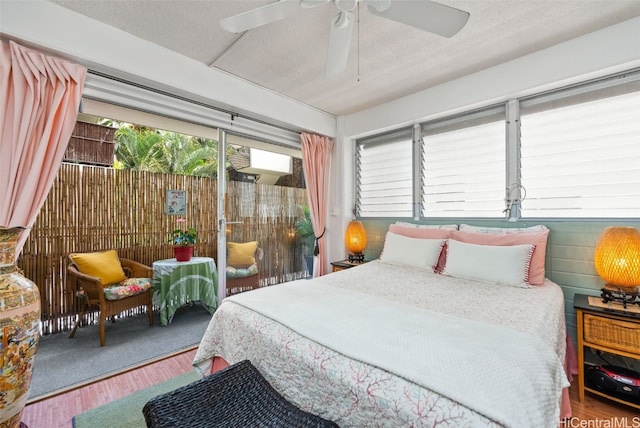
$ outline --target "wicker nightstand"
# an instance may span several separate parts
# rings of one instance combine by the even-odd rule
[[[584,357],[586,347],[612,354],[640,360],[640,314],[610,310],[589,305],[588,296],[577,294],[573,297],[577,318],[578,362],[579,397],[581,403],[584,399],[584,391],[588,391],[594,394],[640,409],[640,398],[628,396],[599,388],[587,379]]]
[[[361,265],[367,262],[351,262],[348,260],[343,260],[339,261],[331,262],[332,268],[332,272],[335,272],[351,268],[357,266]]]

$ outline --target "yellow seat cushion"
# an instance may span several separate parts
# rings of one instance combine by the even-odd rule
[[[70,255],[71,259],[78,268],[81,273],[99,278],[103,285],[107,285],[119,283],[127,278],[119,261],[116,250],[108,250],[103,252],[83,253],[75,253]]]
[[[250,266],[256,263],[255,256],[258,243],[256,240],[251,242],[243,243],[229,242],[228,244],[227,265],[241,268]]]

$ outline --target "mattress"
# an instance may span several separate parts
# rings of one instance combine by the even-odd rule
[[[564,298],[560,287],[547,279],[542,287],[518,288],[444,276],[422,269],[375,261],[311,280],[302,280],[225,299],[214,315],[196,354],[194,365],[204,374],[209,372],[213,357],[220,356],[231,364],[249,358],[273,386],[289,400],[304,409],[336,422],[341,426],[532,426],[558,426],[561,388],[568,385],[566,377],[559,379],[565,348]],[[397,320],[404,317],[403,312],[434,318],[428,328],[407,334],[398,342],[393,332],[380,335],[392,316],[395,330],[406,330]],[[404,355],[405,349],[410,353],[427,350],[424,355],[439,354],[440,361],[426,366],[440,382],[433,385],[420,377],[422,356]],[[459,340],[447,340],[444,326],[459,325],[462,332],[474,331],[465,344]],[[527,349],[514,361],[508,361],[508,347],[513,343],[536,343],[536,348]],[[547,353],[549,370],[556,374],[543,381],[528,370],[547,371],[535,365]],[[286,302],[287,287],[304,296],[306,290],[314,290],[316,297]],[[476,385],[492,378],[502,378],[493,391],[482,385],[471,389],[463,384]],[[518,406],[508,400],[520,393],[528,399]],[[521,371],[512,382],[504,378],[512,367]],[[477,398],[492,397],[503,388],[504,397],[477,403]],[[484,336],[501,338],[504,345],[484,343]],[[423,342],[431,332],[441,332],[434,342]],[[458,393],[465,389],[481,391],[476,396]],[[349,334],[362,345],[349,347]],[[537,389],[528,390],[531,380],[538,381]],[[289,312],[298,314],[298,318],[287,320]],[[470,376],[459,377],[462,366]],[[488,355],[482,347],[495,351],[495,355]],[[386,360],[378,358],[380,354],[389,354]],[[440,360],[450,354],[450,362]],[[510,414],[503,416],[504,407]]]

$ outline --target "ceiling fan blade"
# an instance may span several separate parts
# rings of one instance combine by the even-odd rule
[[[329,42],[328,49],[325,74],[327,76],[334,76],[342,72],[346,69],[347,61],[351,43],[352,30],[354,21],[352,12],[342,12],[337,15],[333,19],[330,26]]]
[[[312,8],[328,2],[332,0],[299,0],[300,4],[301,7],[306,8]]]
[[[222,28],[230,32],[239,33],[267,24],[283,19],[291,15],[300,9],[299,4],[299,0],[279,0],[279,1],[222,19],[220,22]]]
[[[454,35],[463,28],[469,18],[470,13],[428,0],[395,0],[391,1],[369,0],[365,0],[369,10],[372,14],[408,25],[446,37],[450,37]]]

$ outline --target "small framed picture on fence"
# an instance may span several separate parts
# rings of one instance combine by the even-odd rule
[[[182,190],[168,190],[166,195],[166,215],[186,215],[186,200],[187,196],[186,191]]]

